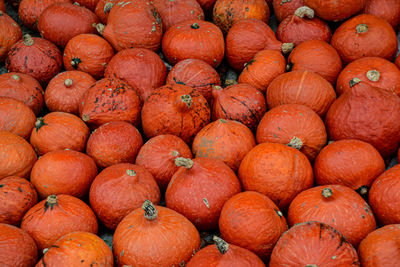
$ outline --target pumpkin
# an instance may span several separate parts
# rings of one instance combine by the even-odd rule
[[[272,30],[267,24],[262,21],[255,19],[244,19],[235,23],[229,31],[226,37],[226,58],[230,66],[237,71],[242,71],[247,63],[261,50],[275,50],[280,51],[286,54],[292,50],[295,44],[290,43],[282,43],[276,39],[275,33]]]
[[[337,50],[343,61],[346,64],[362,57],[381,57],[389,60],[393,60],[397,51],[398,42],[395,32],[389,23],[382,19],[376,16],[368,14],[363,14],[354,17],[344,22],[334,33],[331,40],[331,45]]]
[[[113,252],[118,266],[129,265],[137,267],[168,267],[179,264],[184,265],[200,247],[200,237],[198,232],[192,223],[182,215],[168,208],[160,206],[155,206],[148,200],[143,203],[142,208],[136,209],[126,216],[118,226],[114,234],[113,241]]]
[[[235,195],[226,201],[222,209],[219,221],[219,227],[222,238],[227,242],[249,250],[253,252],[263,260],[268,261],[273,248],[283,232],[287,230],[287,226],[285,218],[282,213],[270,198],[257,192],[247,191]]]
[[[217,26],[210,22],[199,20],[188,20],[176,24],[169,28],[165,33],[162,40],[162,51],[168,62],[173,65],[182,60],[191,58],[196,59],[201,59],[215,68],[219,65],[224,57],[224,52],[225,48],[223,35],[221,31]]]
[[[26,212],[33,206],[37,203],[38,199],[37,194],[33,186],[30,182],[25,179],[15,176],[10,176],[0,180],[0,201],[4,204],[0,206],[0,223],[4,223],[12,225],[19,226],[22,219]]]
[[[288,62],[287,71],[306,70],[317,73],[332,84],[335,85],[337,77],[342,69],[342,64],[341,59],[337,51],[331,46],[327,43],[323,41],[319,40],[309,40],[302,43],[295,47],[288,57]]]
[[[391,92],[370,85],[357,79],[352,79],[352,89],[342,94],[331,106],[326,115],[325,122],[331,140],[352,139],[358,139],[372,144],[381,154],[384,158],[388,157],[396,152],[400,141],[400,98]],[[375,124],[375,128],[370,126]]]
[[[0,41],[0,62],[3,62],[12,46],[22,37],[22,32],[19,25],[8,15],[5,12],[5,10],[0,10],[0,32],[1,36]]]
[[[0,0],[0,12],[1,10],[4,14],[6,11],[5,4],[4,0]]]
[[[371,209],[367,203],[360,195],[350,188],[342,185],[325,185],[311,188],[302,192],[294,198],[289,207],[287,218],[290,226],[309,221],[316,221],[324,223],[331,226],[337,230],[356,248],[361,240],[376,228],[376,224],[374,215]]]
[[[62,194],[60,195],[51,195],[34,206],[26,213],[22,220],[21,229],[27,232],[32,236],[41,251],[53,245],[58,239],[66,234],[78,231],[85,231],[97,234],[98,226],[96,217],[90,207],[81,200],[72,196]]]
[[[95,9],[99,0],[78,0],[73,4],[85,7],[90,10],[94,12]]]
[[[129,49],[126,49],[119,52],[110,60],[105,72],[105,77],[117,77],[136,89],[142,100],[144,102],[153,90],[165,84],[165,81],[167,73],[166,66],[159,56],[153,51],[143,48],[133,48]]]
[[[32,110],[24,103],[18,100],[8,97],[0,97],[0,131],[8,131],[12,133],[20,136],[26,139],[29,139],[32,129],[35,125],[36,117]]]
[[[286,61],[282,54],[278,51],[274,50],[261,50],[255,54],[254,58],[249,61],[245,66],[238,79],[238,83],[246,83],[252,85],[264,94],[265,94],[267,88],[274,78],[281,74],[285,73]]]
[[[341,266],[360,266],[359,260],[356,251],[352,245],[344,238],[342,234],[329,225],[323,223],[310,221],[311,222],[300,223],[295,225],[282,235],[278,241],[271,254],[270,267],[285,266],[324,266],[328,267]]]
[[[151,173],[141,166],[127,163],[122,163],[113,165],[105,169],[97,175],[91,186],[89,196],[90,204],[100,221],[109,229],[114,230],[124,217],[137,208],[140,208],[144,201],[147,199],[151,201],[155,204],[158,204],[160,200],[160,191],[156,182]]]
[[[79,151],[83,151],[85,148],[87,140],[89,136],[89,129],[81,119],[73,114],[62,112],[52,112],[47,114],[43,117],[39,117],[35,123],[35,127],[32,131],[30,141],[35,150],[40,156],[53,150],[68,149]]]
[[[395,0],[366,0],[365,7],[364,5],[363,13],[375,15],[385,20],[392,25],[393,28],[395,28],[399,25],[400,21],[400,2]]]
[[[193,154],[197,157],[204,157],[221,160],[234,171],[236,171],[245,155],[256,145],[254,136],[250,129],[238,121],[231,120],[219,119],[204,127],[196,136],[192,145]]]
[[[229,267],[236,265],[246,267],[265,267],[265,264],[261,261],[259,257],[252,252],[248,250],[232,244],[229,244],[222,239],[216,236],[212,237],[216,245],[210,245],[203,248],[195,254],[191,260],[185,265],[188,267],[212,266]]]
[[[210,230],[218,228],[218,221],[222,207],[227,200],[241,191],[241,186],[239,181],[235,174],[226,164],[219,160],[205,157],[200,157],[193,159],[177,157],[174,162],[178,166],[182,166],[173,176],[167,188],[165,195],[166,206],[180,213],[190,220],[199,230],[204,231]]]
[[[0,264],[3,266],[28,267],[33,267],[37,263],[38,259],[37,245],[30,235],[24,231],[14,226],[6,224],[0,223],[0,253],[2,256],[0,259]]]
[[[79,71],[66,71],[58,74],[53,78],[52,78],[47,86],[44,94],[44,98],[47,108],[51,111],[58,111],[65,112],[77,115],[79,114],[79,106],[80,100],[86,90],[97,81],[94,78],[85,72]]]
[[[97,79],[102,78],[108,63],[114,55],[114,51],[111,45],[104,39],[94,34],[79,34],[70,39],[66,45],[63,55],[63,59],[64,65],[66,70],[77,70],[85,72]]]
[[[96,26],[97,30],[105,39],[111,43],[115,50],[120,51],[124,49],[135,47],[136,48],[146,48],[155,52],[159,49],[163,32],[162,29],[162,21],[160,15],[153,5],[145,0],[136,0],[128,2],[118,1],[112,8],[107,19],[107,25],[99,24]]]
[[[287,16],[294,14],[294,13],[299,7],[304,6],[303,2],[305,1],[303,0],[288,0],[290,1],[284,0],[273,0],[272,2],[274,11],[276,18],[279,22],[283,21]]]
[[[322,117],[324,116],[333,102],[335,101],[336,97],[335,91],[331,84],[319,75],[313,72],[305,70],[299,70],[281,74],[272,81],[267,90],[266,96],[268,108],[271,109],[281,105],[290,104],[298,104],[307,106],[313,110]]]
[[[40,157],[33,167],[30,178],[31,183],[33,184],[41,199],[48,197],[49,195],[66,194],[79,198],[87,197],[90,185],[97,174],[97,167],[93,159],[87,155],[83,153],[71,150],[54,150],[56,151],[51,151]]]
[[[389,169],[376,178],[372,185],[370,189],[369,196],[369,202],[374,211],[375,214],[378,221],[382,225],[392,224],[396,224],[400,223],[399,203],[400,203],[398,196],[397,198],[398,191],[400,187],[399,175],[400,171],[400,165],[396,165]]]
[[[212,88],[216,85],[221,86],[221,81],[219,75],[216,70],[203,60],[197,59],[186,59],[178,62],[170,71],[166,79],[166,84],[182,84],[187,85],[191,87],[196,90],[204,96],[210,104],[212,100]]]
[[[256,138],[258,143],[268,143],[266,142],[284,144],[297,149],[307,156],[308,159],[312,162],[319,152],[325,145],[327,141],[327,135],[324,123],[320,117],[310,108],[304,105],[292,104],[288,104],[278,106],[268,111],[261,120],[257,128]]]
[[[135,164],[145,167],[154,177],[161,191],[164,193],[173,175],[179,168],[175,163],[175,158],[179,157],[192,158],[192,154],[188,145],[180,138],[174,135],[167,134],[156,136],[147,141],[140,149],[136,158]]]
[[[114,4],[119,2],[122,0],[99,0],[97,3],[97,4],[94,11],[97,16],[102,24],[106,24],[107,22],[108,15],[110,11]]]
[[[377,57],[363,57],[352,62],[345,67],[341,72],[338,77],[336,88],[336,92],[340,95],[345,91],[350,89],[350,81],[355,77],[360,79],[360,80],[369,84],[372,86],[381,88],[392,92],[400,96],[400,71],[395,64],[383,58]]]
[[[92,127],[96,128],[105,123],[113,121],[124,121],[129,122],[136,126],[139,124],[141,107],[142,105],[137,91],[122,80],[115,78],[103,78],[91,86],[83,95],[80,101],[79,112],[81,118]]]
[[[22,40],[19,41],[12,46],[8,54],[8,58],[6,60],[6,67],[9,72],[17,72],[30,75],[42,84],[47,84],[55,75],[59,73],[62,67],[62,59],[60,50],[52,43],[44,39],[36,37],[32,37],[28,34],[25,34]]]
[[[172,134],[179,137],[189,145],[197,133],[206,125],[210,122],[210,109],[205,98],[195,90],[187,85],[175,84],[171,84],[155,89],[145,102],[142,109],[141,117],[143,130],[146,137],[151,138],[161,134]]]
[[[377,150],[370,144],[356,139],[344,139],[329,144],[321,150],[316,159],[314,165],[315,180],[318,185],[335,184],[345,185],[355,190],[363,196],[366,196],[371,185],[376,178],[385,171],[385,164],[384,160]]]
[[[314,10],[306,6],[302,6],[297,9],[294,14],[288,16],[280,23],[276,33],[277,39],[282,42],[289,43],[293,43],[296,45],[308,40],[321,40],[327,42],[329,42],[331,38],[331,31],[327,23],[314,16]]]
[[[305,5],[313,9],[318,17],[328,21],[337,21],[346,19],[359,12],[363,9],[366,0],[323,0],[325,1],[317,0],[304,0],[304,5]]]
[[[243,19],[257,19],[262,21],[268,24],[270,12],[269,8],[265,0],[255,0],[251,1],[245,0],[216,0],[213,10],[213,20],[215,24],[226,34],[232,26],[235,23]]]
[[[65,47],[69,40],[80,34],[87,33],[95,33],[96,29],[93,25],[99,22],[98,18],[93,12],[86,8],[70,3],[55,3],[44,10],[39,17],[38,24],[38,29],[42,37],[52,42],[60,47]]]
[[[0,180],[6,177],[11,176],[18,176],[24,178],[28,178],[32,168],[37,159],[35,152],[30,144],[23,138],[19,136],[6,131],[0,131],[0,158],[7,159],[0,161]]]
[[[266,106],[265,99],[262,93],[251,85],[247,84],[237,84],[229,86],[224,89],[218,86],[214,86],[212,93],[213,97],[212,112],[212,119],[215,120],[219,119],[234,120],[241,122],[254,132],[259,122],[266,111]]]
[[[0,75],[0,97],[9,97],[20,101],[24,103],[31,108],[35,115],[39,114],[42,108],[44,102],[43,97],[43,90],[41,86],[36,79],[31,76],[27,74],[10,72],[11,73],[5,73]]]
[[[90,136],[87,143],[86,153],[94,159],[98,167],[103,168],[119,163],[134,163],[138,152],[143,143],[141,135],[137,129],[134,126],[127,122],[117,121],[106,123],[95,130]]]
[[[396,266],[400,260],[400,256],[398,252],[399,248],[399,244],[398,241],[400,237],[400,224],[393,224],[391,225],[387,225],[372,232],[359,244],[358,251],[359,255],[362,266],[368,267],[381,266]]]
[[[113,267],[113,255],[111,250],[101,238],[92,233],[86,232],[72,232],[74,233],[69,233],[63,236],[59,239],[51,246],[50,246],[36,266],[41,267],[52,266],[56,265],[61,267],[74,266],[89,266],[89,264],[107,267]]]
[[[243,159],[238,170],[238,176],[245,191],[256,191],[268,196],[281,210],[286,210],[294,197],[301,192],[313,186],[313,173],[311,165],[309,161],[305,155],[296,149],[279,143],[261,143],[254,147]]]

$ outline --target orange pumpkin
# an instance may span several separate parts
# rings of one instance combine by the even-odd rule
[[[357,13],[363,9],[366,0],[322,0],[324,1],[318,0],[304,0],[304,5],[305,5],[315,10],[316,15],[321,18],[328,21],[336,21],[343,20]]]
[[[400,2],[396,0],[366,0],[365,7],[364,5],[363,13],[375,15],[385,20],[392,25],[393,28],[395,28],[399,25],[400,21]]]
[[[273,0],[272,2],[274,11],[276,18],[279,22],[284,20],[287,16],[294,14],[294,13],[299,7],[304,6],[303,2],[305,1],[303,0],[289,0],[291,1],[283,0]]]
[[[99,0],[78,0],[74,3],[76,3],[76,5],[82,6],[94,12],[95,8],[96,7]]]
[[[0,0],[0,12],[1,10],[4,14],[6,12],[5,5],[5,4],[4,0]]]
[[[12,46],[22,37],[22,32],[18,24],[9,16],[5,13],[5,10],[0,10],[0,33],[1,37],[0,42],[0,62],[3,62]]]
[[[97,16],[102,24],[106,24],[109,13],[114,4],[119,2],[123,0],[99,0],[97,3],[97,4],[94,11]]]

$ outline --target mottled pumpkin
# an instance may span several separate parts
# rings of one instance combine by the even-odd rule
[[[8,15],[5,12],[5,7],[4,10],[0,10],[0,62],[3,62],[7,55],[10,49],[22,36],[22,32],[19,25]]]

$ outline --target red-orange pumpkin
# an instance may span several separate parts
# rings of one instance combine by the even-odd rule
[[[82,198],[86,196],[89,190],[90,185],[97,174],[97,167],[93,159],[87,155],[83,153],[71,150],[54,150],[56,151],[51,151],[40,157],[33,167],[30,178],[31,182],[37,191],[42,200],[50,195],[66,194],[80,198]]]
[[[108,15],[110,11],[114,4],[119,2],[123,0],[99,0],[97,3],[97,4],[94,11],[97,16],[102,24],[107,24],[107,21]]]
[[[316,15],[321,18],[328,21],[337,21],[345,19],[357,13],[363,9],[366,0],[308,0],[304,0],[304,4],[309,7],[315,10]]]
[[[98,228],[97,220],[95,215],[88,205],[81,200],[72,196],[61,194],[63,195],[50,195],[47,199],[43,200],[31,208],[22,219],[21,228],[30,234],[33,238],[41,251],[46,248],[48,248],[56,242],[61,237],[69,233],[79,231],[85,231],[97,234]]]
[[[105,169],[96,177],[91,186],[89,196],[90,204],[100,221],[109,229],[114,230],[124,217],[137,208],[140,208],[144,201],[147,199],[157,205],[160,200],[160,191],[156,182],[151,173],[141,166],[127,163],[122,163],[111,166]]]
[[[134,126],[127,122],[117,121],[106,123],[95,130],[90,136],[87,143],[86,153],[94,159],[98,167],[103,168],[119,163],[134,163],[139,150],[143,143],[141,135],[139,132]]]
[[[283,232],[287,230],[287,224],[285,218],[282,213],[274,203],[268,197],[257,192],[247,191],[238,194],[229,199],[224,205],[222,209],[219,221],[219,227],[221,236],[225,241],[249,250],[255,253],[263,260],[268,261],[273,248]]]
[[[4,14],[6,11],[5,4],[4,0],[0,0],[0,12],[1,10]]]
[[[274,11],[276,18],[279,22],[284,20],[287,16],[294,14],[294,13],[299,7],[304,6],[303,2],[305,1],[303,0],[288,0],[290,1],[284,0],[273,0],[272,2]]]
[[[22,32],[18,24],[9,16],[5,13],[5,10],[0,10],[0,36],[1,34],[0,43],[0,62],[3,62],[6,57],[10,49],[22,36]]]
[[[306,222],[295,225],[282,235],[278,241],[272,252],[269,267],[288,266],[323,266],[327,267],[342,266],[355,267],[360,265],[356,250],[339,232],[332,227],[326,224],[318,222]]]
[[[96,7],[99,0],[76,0],[74,3],[74,4],[79,5],[85,7],[90,10],[94,12],[95,8]]]
[[[38,199],[35,189],[31,183],[25,179],[15,176],[10,176],[0,180],[0,201],[2,204],[0,207],[0,223],[4,223],[19,226],[22,219],[26,212],[33,206],[37,203]]]
[[[361,240],[376,228],[376,224],[374,215],[371,209],[367,203],[362,197],[349,187],[338,185],[325,185],[311,188],[302,192],[294,198],[289,207],[287,218],[290,226],[300,223],[310,221],[316,221],[324,223],[331,226],[337,230],[356,248]]]
[[[363,13],[375,15],[385,20],[392,25],[393,28],[395,28],[399,25],[400,21],[400,2],[396,0],[366,0],[365,7],[364,5]]]
[[[200,237],[198,232],[192,223],[182,215],[168,208],[153,205],[150,201],[145,201],[141,208],[136,209],[124,218],[118,226],[113,237],[113,251],[117,266],[130,265],[137,267],[149,267],[172,266],[184,265],[200,247]]]

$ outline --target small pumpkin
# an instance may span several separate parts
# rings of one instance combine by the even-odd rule
[[[370,14],[374,15],[386,20],[387,22],[391,24],[393,28],[395,28],[399,25],[400,21],[400,2],[395,0],[366,0],[365,7],[364,5],[363,13]]]
[[[316,15],[321,18],[328,21],[336,21],[343,20],[361,11],[363,8],[366,0],[323,0],[325,1],[317,0],[304,0],[304,4],[309,7],[315,10]]]
[[[291,1],[283,0],[272,0],[273,8],[276,18],[279,22],[283,21],[287,16],[294,14],[294,13],[299,7],[304,6],[303,2],[305,1],[303,0],[289,0]]]
[[[19,25],[8,15],[5,12],[5,7],[4,10],[0,10],[0,33],[1,37],[0,42],[0,62],[3,62],[7,56],[8,53],[11,48],[22,36],[22,32]]]

